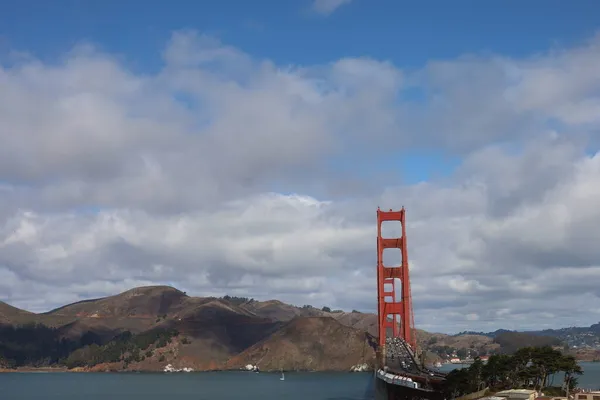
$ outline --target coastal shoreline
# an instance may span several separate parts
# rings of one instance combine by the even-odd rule
[[[70,369],[66,368],[34,367],[21,367],[14,369],[4,368],[0,368],[0,373],[158,373],[162,374],[181,373],[197,373],[220,372],[242,372],[253,373],[253,371],[248,371],[244,369],[218,369],[204,370],[182,371],[170,372],[162,370],[149,369],[145,370],[125,369],[108,369],[86,368],[76,368]],[[360,371],[338,370],[287,370],[284,372],[313,373],[354,373],[367,372],[372,373],[372,371]],[[282,370],[261,370],[260,373],[280,373]]]
[[[69,372],[68,368],[48,367],[20,367],[15,369],[5,368],[0,368],[0,373],[50,373]]]

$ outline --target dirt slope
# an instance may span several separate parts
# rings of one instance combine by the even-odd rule
[[[198,347],[204,349],[203,353],[190,351],[197,355],[208,355],[217,362],[223,362],[228,358],[240,352],[259,341],[267,337],[278,329],[283,323],[255,316],[237,307],[225,304],[218,300],[214,300],[197,307],[193,312],[189,312],[180,318],[175,319],[162,323],[166,327],[174,327],[184,336],[189,337],[193,343],[203,342],[205,345]]]
[[[8,304],[4,302],[0,301],[0,323],[22,323],[31,321],[35,314],[15,307]]]
[[[256,344],[229,360],[226,367],[233,368],[241,368],[248,364],[258,365],[262,370],[313,370],[317,371],[336,370],[349,370],[352,366],[363,363],[372,364],[374,359],[374,351],[371,345],[370,337],[366,332],[351,328],[343,325],[331,317],[298,317],[287,323],[280,329],[264,340]]]
[[[339,322],[344,325],[370,333],[372,336],[376,336],[378,331],[377,322],[377,317],[375,314],[367,313],[359,313],[355,312],[349,313],[344,312],[342,313],[330,313],[330,316],[334,318]]]
[[[248,301],[240,306],[258,316],[272,319],[278,321],[288,321],[297,317],[315,317],[324,316],[329,314],[322,311],[316,308],[310,307],[298,307],[284,303],[278,300],[271,300],[267,301]]]
[[[139,318],[155,318],[159,316],[172,314],[183,309],[187,306],[190,299],[186,294],[174,288],[166,286],[150,286],[135,288],[114,296],[105,297],[100,299],[88,300],[64,306],[44,314],[52,316],[69,316],[95,318],[120,317]]]

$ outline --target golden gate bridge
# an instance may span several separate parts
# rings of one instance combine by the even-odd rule
[[[409,400],[423,399],[438,400],[445,399],[442,390],[445,379],[445,374],[427,368],[418,356],[417,339],[415,330],[410,283],[405,219],[406,215],[404,207],[399,211],[377,209],[377,293],[378,315],[378,336],[375,375],[375,396],[377,400],[394,400],[398,399]],[[382,224],[389,221],[399,222],[401,227],[401,236],[396,238],[382,238]],[[384,265],[383,254],[385,249],[395,249],[400,251],[401,259],[400,265],[392,266]],[[396,293],[398,283],[400,287],[400,294]]]

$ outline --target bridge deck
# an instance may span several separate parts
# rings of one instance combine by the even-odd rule
[[[379,379],[376,379],[375,388],[375,399],[378,400],[445,400],[444,394],[440,391],[425,390],[420,388],[413,388],[405,386],[395,385],[389,384],[383,380]]]
[[[445,380],[445,374],[429,369],[418,363],[410,347],[401,338],[388,338],[386,341],[386,355],[384,371],[394,376],[409,378],[412,381],[418,383],[418,388],[439,390]]]

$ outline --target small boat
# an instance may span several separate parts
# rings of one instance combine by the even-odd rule
[[[280,380],[283,381],[285,380],[285,378],[283,370],[282,369],[281,374]]]

